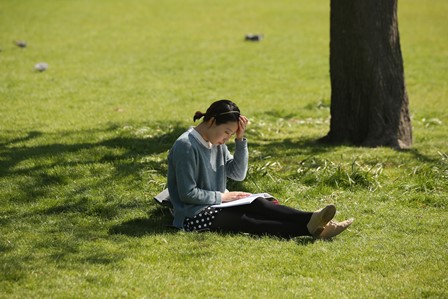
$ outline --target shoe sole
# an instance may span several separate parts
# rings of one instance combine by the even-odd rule
[[[345,225],[340,225],[337,227],[335,227],[334,231],[324,236],[320,236],[317,238],[327,240],[332,238],[338,235],[344,231],[351,226],[355,219],[351,218],[347,220],[340,223],[339,224],[345,223],[343,224]]]

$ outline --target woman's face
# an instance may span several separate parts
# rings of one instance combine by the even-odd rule
[[[218,125],[214,124],[210,126],[208,132],[208,136],[209,142],[213,144],[214,145],[224,144],[229,141],[231,137],[235,134],[238,128],[238,123],[236,122],[229,122],[227,123]]]

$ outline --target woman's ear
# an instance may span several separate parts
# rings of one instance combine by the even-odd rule
[[[211,117],[207,122],[208,127],[212,127],[215,123],[216,122],[216,118],[215,117]]]

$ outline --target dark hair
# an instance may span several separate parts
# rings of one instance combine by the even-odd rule
[[[237,105],[231,101],[223,99],[215,102],[211,104],[211,106],[207,110],[205,114],[199,111],[196,112],[193,118],[194,121],[203,117],[205,122],[215,117],[216,125],[218,125],[230,122],[238,122],[240,115],[240,111]]]

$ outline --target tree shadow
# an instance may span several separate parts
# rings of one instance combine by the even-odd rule
[[[174,142],[186,129],[185,125],[178,123],[154,123],[152,128],[148,128],[151,137],[145,137],[135,136],[129,133],[116,133],[118,126],[112,125],[104,129],[95,129],[80,131],[70,131],[54,134],[45,133],[37,131],[30,131],[23,137],[16,138],[0,144],[0,177],[13,176],[23,176],[29,178],[20,184],[21,194],[14,194],[14,199],[25,202],[34,200],[45,196],[48,189],[41,186],[53,186],[69,184],[72,179],[66,172],[49,171],[55,168],[70,168],[84,165],[105,164],[112,165],[114,169],[113,177],[104,178],[98,172],[98,178],[84,188],[96,188],[109,185],[116,178],[132,177],[143,169],[150,169],[161,176],[165,176],[167,171],[167,165],[159,160],[148,159],[141,163],[134,163],[135,160],[168,152]],[[335,145],[324,144],[311,137],[277,138],[258,138],[248,130],[249,149],[260,153],[264,156],[290,155],[292,157],[300,155],[308,157],[321,155],[335,150],[339,147]],[[424,155],[416,149],[404,150],[419,161],[430,163],[438,163],[437,159]],[[70,143],[78,136],[93,139],[97,136],[99,141]],[[276,112],[275,117],[294,117],[290,114],[280,115]],[[81,193],[83,189],[75,189],[72,194]],[[71,208],[71,206],[55,208],[62,210]],[[56,140],[59,142],[45,143],[49,140]]]
[[[350,144],[333,144],[322,142],[320,138],[306,137],[299,137],[295,138],[276,139],[274,138],[264,141],[258,141],[253,138],[250,139],[249,148],[257,151],[263,153],[263,156],[269,156],[274,157],[280,155],[287,155],[296,156],[300,155],[308,157],[316,156],[324,154],[343,148],[352,148],[370,150],[374,148],[368,147],[358,146]],[[426,155],[416,148],[412,148],[410,149],[392,149],[398,152],[408,155],[417,161],[430,164],[435,164],[440,163],[440,158]]]
[[[31,140],[37,138],[43,134],[42,132],[36,131],[30,131],[27,135],[23,137],[17,138],[10,140],[7,142],[0,143],[0,146],[3,146],[10,145]]]
[[[80,131],[70,131],[59,133],[60,137],[37,131],[30,131],[23,137],[16,138],[0,144],[0,177],[17,177],[22,176],[26,178],[18,187],[21,194],[13,194],[10,200],[20,202],[31,202],[47,196],[48,188],[41,187],[63,186],[71,183],[72,178],[66,172],[58,173],[50,170],[57,167],[67,168],[76,167],[80,165],[92,165],[96,163],[112,165],[114,172],[112,176],[102,177],[100,172],[96,178],[90,182],[67,193],[61,202],[37,212],[43,215],[51,215],[69,213],[85,213],[92,216],[107,219],[115,217],[124,209],[134,209],[140,207],[127,203],[117,203],[113,205],[96,205],[93,209],[87,198],[75,196],[87,189],[101,189],[111,185],[115,179],[125,177],[133,177],[144,168],[150,169],[162,177],[166,175],[166,163],[155,160],[149,160],[142,163],[131,162],[140,158],[167,153],[176,139],[186,130],[186,126],[180,123],[161,123],[154,125],[154,130],[149,129],[150,137],[135,136],[129,133],[117,133],[117,126],[110,126],[104,129],[100,129]],[[337,146],[320,143],[318,139],[307,137],[258,139],[249,135],[249,149],[261,152],[265,156],[275,156],[282,154],[313,156],[321,155],[334,150]],[[175,232],[170,226],[171,222],[170,215],[162,209],[152,208],[147,217],[130,220],[111,229],[111,233],[118,233],[135,236]],[[438,163],[436,159],[427,156],[414,149],[404,151],[420,161],[428,163]],[[27,215],[13,215],[9,212],[1,212],[0,223],[5,225],[18,218]],[[98,137],[98,141],[80,142],[69,143],[79,135]],[[74,159],[70,158],[72,154],[79,154],[80,158]],[[45,143],[49,140],[59,140],[52,143]],[[159,127],[168,128],[160,131]],[[35,162],[45,160],[41,163],[33,163]]]
[[[264,156],[275,156],[281,153],[287,153],[294,152],[294,155],[299,155],[312,156],[326,153],[332,151],[335,147],[330,145],[319,143],[318,140],[314,139],[310,137],[301,137],[303,138],[291,139],[293,138],[278,139],[270,140],[266,142],[260,142],[251,140],[249,145],[251,149],[256,150],[263,153]]]
[[[139,163],[134,162],[139,159],[168,152],[175,140],[187,129],[179,123],[155,124],[154,133],[148,128],[151,137],[134,136],[128,132],[117,132],[117,126],[112,126],[102,129],[79,131],[68,131],[54,134],[35,131],[30,131],[25,137],[17,138],[0,144],[0,177],[26,177],[27,179],[15,186],[21,191],[11,195],[13,200],[24,202],[30,202],[46,196],[49,189],[47,187],[70,184],[73,180],[68,170],[79,166],[106,165],[113,165],[113,176],[103,177],[99,172],[96,179],[91,181],[89,185],[72,191],[72,196],[86,189],[110,185],[114,178],[132,177],[142,169],[150,169],[164,176],[166,172],[166,165],[157,161],[150,160]],[[85,142],[72,142],[80,137],[84,140],[89,139],[94,141]],[[164,126],[168,129],[161,132],[159,128]],[[63,210],[72,208],[68,206],[59,208]],[[57,141],[51,143],[52,139]]]
[[[418,149],[412,148],[410,149],[406,149],[400,150],[401,152],[406,153],[412,156],[418,161],[419,161],[432,164],[435,163],[440,163],[440,159],[438,159],[431,157],[427,155],[422,154]]]
[[[24,160],[48,158],[52,158],[69,153],[77,153],[84,150],[92,150],[96,148],[102,147],[110,149],[121,149],[125,151],[121,154],[106,155],[98,161],[96,158],[90,160],[76,161],[75,163],[107,162],[146,155],[150,155],[165,152],[171,147],[173,143],[186,129],[178,124],[172,125],[170,131],[149,138],[141,137],[120,136],[96,142],[87,142],[70,144],[68,143],[56,143],[33,146],[21,145],[23,146],[14,146],[15,144],[32,140],[41,137],[51,137],[47,134],[36,131],[29,132],[26,137],[14,139],[0,144],[0,151],[2,155],[0,162],[0,176],[4,176],[16,174],[23,174],[23,171],[14,168]],[[58,133],[62,135],[61,139],[75,135],[111,135],[117,128],[113,126],[105,129],[78,131]],[[72,166],[73,162],[55,159],[58,160],[55,164],[63,166]],[[27,168],[26,172],[40,170],[39,166]],[[51,165],[45,167],[51,167]]]

